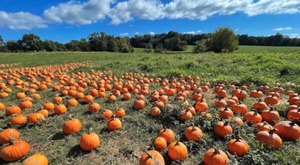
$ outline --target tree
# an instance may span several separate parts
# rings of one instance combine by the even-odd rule
[[[155,53],[163,53],[163,48],[164,50],[163,45],[162,43],[158,43],[155,48]]]
[[[0,36],[0,52],[4,52],[7,51],[6,48],[4,41],[1,35]]]
[[[146,53],[152,53],[153,49],[153,47],[151,43],[147,43],[144,50]]]
[[[199,40],[201,41],[196,41],[195,44],[193,51],[195,53],[199,53],[206,52],[208,48],[207,47],[207,40]]]
[[[135,51],[134,50],[130,44],[130,40],[127,38],[117,38],[118,44],[118,50],[123,53],[127,53]]]
[[[17,42],[20,48],[24,51],[41,51],[43,48],[42,41],[41,41],[39,36],[38,36],[34,34],[30,33],[28,34],[24,34],[21,40],[18,40]]]
[[[238,48],[238,38],[235,34],[233,30],[229,28],[220,28],[214,32],[211,36],[208,41],[209,49],[217,53],[224,52],[232,52]]]
[[[16,52],[20,50],[18,43],[16,41],[10,40],[12,41],[8,41],[6,44],[6,47],[9,52]]]
[[[113,38],[112,38],[108,40],[108,46],[107,47],[108,51],[113,52],[118,52],[119,50],[118,45],[115,39]]]
[[[179,37],[180,36],[176,36],[172,38],[170,38],[165,40],[165,44],[164,45],[167,50],[176,51],[183,51],[185,48],[187,44],[187,42],[186,41],[182,41]]]

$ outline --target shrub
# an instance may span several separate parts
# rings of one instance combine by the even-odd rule
[[[145,47],[145,50],[143,50],[147,53],[151,53],[153,51],[153,47],[151,43],[147,43]]]
[[[218,53],[222,52],[226,53],[227,52],[232,52],[237,49],[238,45],[238,38],[235,34],[233,30],[229,28],[220,28],[214,32],[211,36],[208,41],[209,49],[214,52]]]
[[[206,52],[208,50],[207,45],[207,40],[199,40],[201,41],[196,41],[195,44],[193,51],[195,53],[199,53]]]

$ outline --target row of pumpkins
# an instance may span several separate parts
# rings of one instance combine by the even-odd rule
[[[112,76],[111,71],[91,71],[91,73],[78,72],[68,74],[67,72],[72,70],[82,65],[89,65],[89,63],[78,64],[74,64],[28,68],[10,69],[0,71],[0,91],[0,97],[4,98],[13,93],[12,86],[20,91],[16,93],[16,99],[23,100],[17,105],[12,105],[6,107],[4,103],[0,103],[0,110],[5,110],[6,116],[12,116],[9,123],[13,126],[18,125],[23,125],[27,122],[34,124],[38,124],[45,119],[50,111],[57,115],[66,114],[68,107],[78,106],[80,101],[89,104],[89,111],[94,112],[100,111],[101,106],[93,100],[100,98],[105,98],[110,102],[116,102],[120,97],[124,100],[131,100],[133,95],[137,95],[133,104],[134,109],[138,110],[142,110],[146,107],[147,99],[152,103],[150,114],[154,117],[158,117],[165,106],[170,106],[169,101],[169,97],[174,96],[174,100],[183,103],[183,107],[181,112],[178,116],[178,120],[184,122],[192,119],[197,112],[208,119],[213,116],[207,112],[209,108],[206,98],[203,93],[210,91],[210,83],[206,82],[201,85],[198,77],[184,77],[180,75],[177,80],[172,80],[157,78],[150,78],[148,74],[142,74],[126,73],[120,77]],[[248,111],[248,107],[240,102],[244,100],[248,95],[247,90],[248,86],[242,86],[238,88],[234,85],[231,86],[232,96],[228,97],[225,84],[220,84],[212,89],[218,98],[213,105],[219,108],[219,117],[225,121],[219,121],[214,127],[214,134],[222,138],[233,133],[233,129],[229,122],[232,122],[237,125],[243,125],[243,120],[239,117],[233,117],[237,114],[241,115],[246,123],[255,126],[259,131],[256,135],[257,140],[266,144],[269,148],[276,149],[282,147],[282,139],[287,140],[297,140],[300,136],[300,128],[296,123],[300,121],[300,110],[298,106],[300,101],[298,94],[292,91],[288,91],[289,99],[288,98],[289,105],[287,115],[288,121],[281,121],[280,115],[273,107],[277,105],[281,100],[281,93],[285,92],[283,88],[278,83],[270,92],[270,87],[266,85],[258,87],[258,90],[251,90],[249,96],[260,99],[252,105],[253,111]],[[175,140],[174,132],[169,129],[162,129],[154,142],[155,150],[146,151],[141,157],[140,164],[150,164],[157,163],[164,164],[163,156],[158,152],[167,149],[169,157],[173,160],[185,160],[188,154],[188,151],[184,143]],[[7,161],[15,161],[23,157],[30,149],[30,145],[24,141],[18,139],[20,134],[15,128],[8,128],[0,133],[0,141],[3,146],[0,151],[0,157]],[[21,114],[27,109],[33,108],[32,99],[40,100],[39,91],[44,91],[50,88],[60,96],[53,97],[53,101],[45,102],[41,109],[26,116]],[[121,118],[126,114],[125,110],[120,108],[113,113],[111,110],[105,110],[101,116],[107,119],[107,128],[112,131],[122,128]],[[221,149],[213,148],[204,153],[204,164],[228,164],[229,160],[226,154]],[[246,141],[241,138],[239,134],[236,138],[229,141],[228,146],[229,152],[238,156],[243,156],[249,152],[249,147]],[[84,150],[89,151],[97,148],[100,144],[100,137],[91,131],[82,135],[80,141],[80,147]],[[66,134],[72,134],[81,130],[82,126],[80,121],[74,117],[64,123],[62,131]],[[197,141],[201,139],[203,134],[200,128],[193,125],[185,129],[185,136],[187,140]],[[25,160],[24,162],[36,159],[47,160],[40,153]],[[161,88],[150,92],[150,83],[160,83]],[[193,106],[189,103],[190,99],[196,102]],[[21,75],[26,75],[26,80],[21,80]],[[108,91],[110,91],[110,95],[106,96]],[[66,104],[62,103],[67,99]],[[40,81],[36,78],[43,79]]]

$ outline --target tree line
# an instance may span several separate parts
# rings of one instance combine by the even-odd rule
[[[115,37],[103,32],[90,34],[88,37],[77,40],[73,40],[64,44],[55,41],[47,40],[41,40],[39,36],[31,33],[23,35],[21,39],[17,40],[10,40],[5,43],[0,34],[0,51],[5,52],[20,52],[43,51],[51,52],[54,51],[99,51],[122,52],[126,53],[131,52],[136,48],[145,48],[146,51],[150,52],[153,50],[156,52],[162,52],[163,50],[178,51],[184,51],[187,45],[197,45],[195,52],[211,51],[218,52],[227,51],[226,49],[220,48],[220,44],[225,46],[229,44],[228,37],[234,45],[246,45],[269,46],[300,46],[300,38],[292,38],[278,33],[270,36],[250,36],[245,34],[241,35],[235,35],[233,30],[228,28],[220,28],[213,33],[191,34],[184,34],[172,31],[165,33],[153,35],[148,34],[144,35],[136,35],[130,38],[128,37]]]

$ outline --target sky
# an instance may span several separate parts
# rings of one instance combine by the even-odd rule
[[[292,37],[300,37],[300,0],[25,0],[0,0],[0,35],[6,40],[16,40],[22,37],[23,34],[32,33],[39,35],[43,39],[48,39],[65,43],[71,40],[85,38],[90,34],[94,32],[105,32],[112,35],[119,36],[132,36],[136,35],[165,33],[169,31],[177,31],[181,33],[189,33],[194,34],[212,32],[220,27],[230,27],[238,34],[247,34],[257,36],[268,36],[273,34],[280,33]]]

